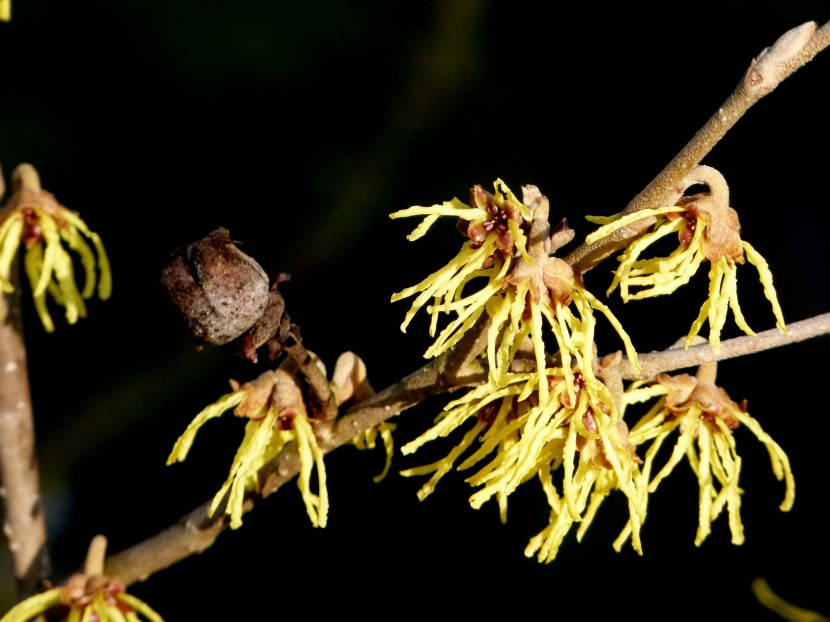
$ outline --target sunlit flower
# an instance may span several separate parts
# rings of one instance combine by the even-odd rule
[[[628,497],[632,524],[639,525],[644,518],[643,492],[636,489],[638,461],[609,391],[594,373],[596,310],[606,316],[621,337],[632,365],[638,366],[633,343],[609,309],[585,289],[580,276],[568,263],[551,255],[575,236],[564,220],[551,232],[548,201],[535,186],[524,186],[521,205],[499,180],[495,185],[502,198],[492,200],[475,187],[470,208],[455,204],[405,210],[392,216],[429,214],[413,236],[421,236],[439,215],[468,216],[460,228],[471,238],[454,261],[418,285],[393,296],[393,301],[420,292],[402,326],[432,297],[433,335],[439,313],[456,315],[426,354],[431,357],[449,348],[485,311],[490,320],[487,336],[488,381],[447,405],[432,428],[401,449],[407,455],[422,445],[472,423],[462,439],[443,460],[404,471],[404,475],[432,475],[417,495],[422,499],[430,494],[439,480],[452,469],[464,470],[484,463],[467,481],[480,489],[469,498],[474,509],[495,498],[505,521],[508,497],[524,482],[539,477],[552,508],[551,528],[533,539],[525,552],[544,561],[552,560],[571,524],[593,516],[602,498],[618,488]],[[469,295],[462,288],[475,277],[486,277],[486,284]],[[551,331],[557,347],[551,364],[545,348],[546,331]],[[561,467],[563,478],[560,497],[550,475]],[[484,210],[475,199],[483,196],[495,206]],[[604,469],[614,474],[599,478]],[[633,544],[640,550],[637,531]],[[500,200],[507,206],[499,213]],[[483,247],[482,255],[472,254]]]
[[[733,431],[741,424],[752,432],[767,448],[775,477],[786,482],[785,498],[779,506],[782,511],[790,510],[794,501],[795,487],[789,460],[781,448],[746,411],[745,406],[734,403],[723,389],[710,382],[685,374],[670,376],[660,373],[654,383],[643,386],[635,385],[626,393],[626,403],[634,403],[660,396],[659,400],[630,431],[629,439],[636,447],[651,442],[645,455],[642,476],[648,483],[648,492],[653,493],[685,456],[698,479],[699,491],[699,523],[695,544],[700,545],[710,533],[712,523],[726,508],[733,544],[741,544],[744,540],[743,526],[740,515],[741,493],[739,483],[742,461],[737,452]],[[664,442],[676,432],[678,436],[671,455],[661,469],[656,464],[657,455]],[[617,542],[618,547],[628,537],[628,528]]]
[[[594,348],[595,309],[604,314],[621,337],[632,364],[637,365],[636,352],[627,334],[608,308],[585,289],[578,274],[565,261],[550,255],[573,238],[573,232],[564,222],[551,234],[549,222],[549,202],[535,186],[524,186],[521,204],[501,180],[496,180],[497,195],[490,195],[477,186],[472,190],[471,209],[455,201],[430,208],[417,207],[394,213],[392,217],[428,214],[426,218],[409,239],[419,238],[440,215],[460,216],[463,231],[470,237],[454,260],[419,284],[393,295],[392,302],[419,293],[402,325],[402,330],[431,296],[436,302],[427,309],[432,316],[431,335],[435,330],[439,313],[456,313],[455,317],[426,352],[426,356],[435,356],[455,344],[485,310],[491,319],[487,350],[490,373],[497,387],[527,336],[531,341],[538,370],[546,368],[543,332],[543,317],[554,335],[565,374],[569,377],[574,364],[591,377]],[[475,277],[486,277],[487,284],[467,296],[462,289]],[[540,400],[546,401],[546,383],[540,382]]]
[[[48,614],[48,620],[60,620],[70,622],[140,622],[144,620],[151,622],[163,622],[162,617],[144,602],[126,592],[123,584],[102,574],[104,553],[106,548],[106,539],[102,536],[97,536],[93,540],[83,573],[78,573],[71,576],[63,586],[51,589],[22,601],[0,618],[0,622],[25,622],[41,619],[42,614]]]
[[[425,309],[431,316],[430,335],[435,336],[440,314],[455,315],[454,319],[443,329],[424,356],[436,356],[456,343],[475,322],[485,309],[488,300],[499,293],[504,285],[504,278],[514,263],[517,255],[526,254],[527,233],[532,216],[530,209],[520,201],[500,179],[494,183],[495,192],[491,194],[478,185],[471,190],[469,206],[456,199],[429,207],[417,206],[391,213],[389,217],[427,216],[407,238],[411,241],[421,238],[440,216],[457,217],[459,227],[469,240],[463,244],[461,251],[446,265],[416,285],[405,289],[391,296],[393,302],[412,296],[416,296],[400,328],[404,331],[416,313],[432,298],[433,304]],[[472,282],[483,285],[471,293],[464,291]]]
[[[211,517],[228,494],[224,512],[230,516],[230,526],[235,529],[241,526],[246,493],[259,491],[258,470],[279,454],[286,444],[296,442],[300,463],[298,483],[312,525],[324,528],[327,522],[328,498],[323,454],[316,439],[313,419],[308,414],[296,374],[287,361],[275,370],[265,372],[256,379],[241,385],[234,381],[230,382],[233,390],[200,412],[177,441],[167,461],[168,465],[185,459],[199,429],[208,421],[233,408],[235,415],[247,419],[244,438],[234,458],[228,478],[214,498],[209,510]],[[318,494],[311,490],[311,476],[316,466]]]
[[[705,322],[709,322],[709,341],[715,351],[719,351],[720,335],[725,323],[728,310],[732,310],[737,325],[748,335],[755,334],[746,322],[738,302],[737,291],[737,265],[747,260],[757,268],[766,298],[771,304],[777,327],[785,333],[786,327],[773,283],[773,278],[766,261],[749,243],[741,239],[737,212],[729,206],[728,188],[720,173],[708,167],[698,167],[688,179],[689,185],[706,182],[711,192],[681,198],[674,206],[641,210],[617,219],[589,217],[592,221],[606,223],[585,240],[590,244],[638,220],[653,217],[656,221],[650,231],[630,244],[619,257],[620,263],[608,293],[619,287],[624,301],[669,294],[688,282],[704,261],[710,261],[709,294],[688,334],[686,346],[690,346]],[[639,259],[645,250],[662,238],[676,232],[680,245],[666,257]]]
[[[35,307],[46,332],[54,332],[54,325],[47,307],[47,294],[60,306],[64,307],[67,322],[72,325],[81,317],[86,317],[85,301],[97,291],[98,298],[105,300],[110,296],[112,283],[109,262],[102,243],[98,235],[90,230],[78,214],[60,205],[52,194],[41,189],[38,174],[29,164],[21,164],[13,173],[13,192],[0,212],[0,288],[8,294],[14,290],[14,279],[10,273],[21,241],[25,249],[24,267],[31,284]],[[83,289],[79,290],[75,275],[75,264],[69,250],[75,253],[84,273]]]
[[[144,619],[153,622],[163,622],[161,616],[141,600],[125,592],[122,584],[102,576],[87,577],[83,575],[72,575],[64,587],[54,588],[25,600],[18,604],[1,618],[0,622],[25,622],[36,619],[42,614],[54,610],[60,618],[48,618],[64,620],[71,622],[91,621],[106,622],[139,622]]]
[[[432,428],[402,448],[403,454],[411,454],[426,443],[448,435],[457,429],[469,426],[461,441],[444,458],[433,463],[403,471],[404,476],[432,475],[417,493],[422,500],[432,493],[439,480],[454,468],[461,471],[477,466],[479,470],[465,481],[479,489],[470,498],[470,505],[477,509],[494,497],[499,505],[502,522],[506,521],[508,497],[522,484],[538,476],[552,510],[550,527],[531,541],[525,553],[529,556],[537,554],[539,561],[548,562],[554,558],[562,540],[574,522],[583,522],[578,538],[587,529],[601,501],[614,490],[621,490],[628,498],[632,524],[638,526],[644,518],[643,494],[636,488],[638,459],[627,439],[627,428],[615,412],[612,395],[600,381],[588,379],[580,373],[573,374],[574,382],[568,381],[562,369],[546,369],[547,398],[543,402],[537,386],[528,392],[537,374],[510,373],[500,387],[487,382],[447,405]],[[562,472],[561,493],[553,482],[554,472]],[[638,528],[635,533],[634,547],[640,551]]]
[[[540,563],[549,563],[554,560],[564,539],[576,521],[565,500],[557,491],[551,472],[540,472],[539,477],[550,508],[548,524],[543,530],[531,538],[526,547],[524,552],[527,557],[535,556]],[[591,452],[580,453],[579,462],[575,472],[581,484],[575,500],[575,507],[579,514],[579,525],[576,535],[577,542],[581,541],[588,528],[592,523],[601,504],[611,493],[619,488],[616,472],[607,468],[597,468],[590,458]],[[630,523],[638,526],[633,531],[632,545],[637,552],[643,554],[639,537],[639,526],[643,519],[640,515],[641,510],[635,506],[634,512],[629,500]]]
[[[594,310],[600,311],[612,325],[622,340],[627,354],[632,364],[638,368],[636,351],[627,333],[608,307],[585,289],[580,275],[563,260],[551,254],[573,238],[574,233],[564,221],[551,235],[549,223],[549,202],[535,186],[525,186],[523,198],[533,209],[533,222],[529,236],[528,253],[518,259],[512,271],[504,280],[508,287],[502,297],[493,299],[488,308],[491,320],[488,336],[488,358],[491,372],[496,378],[505,372],[526,337],[530,337],[537,370],[546,368],[543,328],[543,317],[555,338],[570,397],[574,398],[571,368],[576,366],[590,381],[594,380],[593,374],[595,317]],[[546,382],[539,382],[540,402],[547,402]]]

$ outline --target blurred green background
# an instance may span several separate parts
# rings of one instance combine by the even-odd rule
[[[113,553],[153,534],[212,496],[224,479],[243,427],[229,416],[204,428],[185,464],[165,468],[168,451],[195,413],[227,390],[227,379],[250,380],[260,371],[213,350],[195,351],[158,278],[172,250],[224,225],[271,274],[286,271],[293,276],[281,289],[308,345],[330,366],[344,349],[364,357],[372,384],[379,390],[419,367],[428,342],[424,317],[403,334],[398,328],[410,303],[389,304],[389,296],[444,264],[462,240],[448,221],[415,244],[404,239],[417,221],[390,221],[386,214],[410,205],[440,202],[501,177],[515,190],[531,182],[551,199],[553,218],[566,217],[581,237],[590,231],[584,215],[617,213],[672,157],[729,94],[755,56],[786,30],[806,21],[830,19],[827,1],[696,2],[661,12],[650,3],[555,3],[455,0],[441,2],[208,0],[14,1],[12,22],[0,25],[3,84],[0,100],[0,161],[7,176],[20,161],[35,164],[46,187],[103,237],[115,272],[112,300],[90,303],[87,319],[44,334],[25,297],[27,339],[43,484],[58,580],[77,568],[93,535],[106,534]],[[402,479],[396,470],[428,462],[431,453],[395,459],[394,472],[379,485],[371,482],[383,465],[383,453],[343,448],[326,457],[332,508],[327,529],[313,530],[293,484],[259,505],[239,531],[224,533],[213,548],[130,588],[170,621],[280,617],[296,611],[322,616],[357,613],[369,619],[442,613],[600,619],[613,615],[658,621],[682,612],[687,618],[775,620],[754,602],[748,585],[761,575],[783,596],[805,606],[830,612],[823,562],[830,553],[826,528],[826,337],[812,341],[721,365],[719,381],[789,453],[798,486],[794,510],[782,515],[783,485],[774,479],[765,450],[747,430],[736,435],[743,471],[745,545],[732,546],[724,516],[701,548],[694,548],[698,488],[689,468],[680,468],[652,499],[643,533],[644,557],[610,547],[627,513],[621,498],[605,506],[581,544],[569,535],[553,565],[542,566],[522,555],[526,541],[546,525],[548,512],[540,490],[533,483],[512,497],[508,525],[500,525],[495,505],[474,512],[465,501],[471,492],[457,473],[446,478],[427,501],[416,500],[420,479]],[[788,321],[829,311],[826,197],[830,52],[825,52],[750,111],[704,161],[725,174],[747,238],[769,261]],[[642,351],[664,348],[686,332],[706,293],[706,278],[702,275],[671,299],[612,306]],[[760,331],[774,324],[752,267],[739,270],[739,294],[749,324]],[[438,398],[399,417],[398,446],[427,428],[444,401]],[[11,606],[11,572],[5,552],[0,558],[0,612]],[[605,266],[586,275],[587,285],[602,294],[611,278]],[[602,328],[599,335],[612,351],[620,342]]]

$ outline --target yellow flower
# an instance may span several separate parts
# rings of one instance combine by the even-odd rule
[[[431,479],[417,493],[421,501],[433,492],[437,484],[454,466],[459,457],[471,447],[478,438],[482,445],[459,469],[468,468],[495,450],[500,457],[519,441],[521,427],[526,420],[527,412],[534,405],[531,399],[516,400],[529,379],[527,374],[516,374],[509,378],[505,386],[497,387],[490,382],[480,385],[460,398],[448,403],[438,417],[434,426],[422,435],[403,446],[401,450],[404,455],[412,454],[426,443],[448,435],[472,420],[474,424],[465,434],[460,443],[444,458],[434,463],[401,471],[404,477],[432,474]],[[503,521],[506,517],[504,501],[512,489],[507,485],[498,491]]]
[[[25,600],[21,602],[0,618],[0,622],[25,622],[36,619],[42,614],[54,610],[62,616],[56,619],[79,622],[89,620],[97,620],[101,622],[138,622],[143,619],[152,622],[163,622],[161,616],[141,600],[125,592],[123,586],[102,576],[88,577],[81,575],[73,575],[68,581],[65,587],[54,588]]]
[[[432,475],[418,493],[420,499],[427,497],[441,478],[456,466],[462,471],[489,457],[489,462],[466,481],[482,488],[469,499],[476,508],[495,496],[505,521],[508,496],[521,484],[538,475],[551,507],[550,525],[529,542],[526,553],[551,562],[573,522],[582,522],[576,537],[581,538],[600,505],[612,490],[621,489],[628,497],[630,520],[614,547],[618,549],[630,536],[635,550],[642,553],[639,532],[646,513],[647,497],[686,453],[700,482],[700,518],[697,544],[709,534],[711,522],[727,507],[734,541],[743,540],[737,479],[741,467],[730,430],[741,421],[768,446],[776,475],[787,480],[787,495],[781,509],[791,507],[794,487],[787,457],[746,412],[716,391],[718,400],[696,403],[712,391],[699,387],[692,400],[668,419],[639,424],[630,437],[626,425],[614,411],[613,398],[593,373],[595,310],[603,312],[622,336],[629,357],[636,366],[636,353],[626,333],[607,308],[583,288],[579,274],[551,253],[569,238],[566,225],[550,236],[547,199],[533,186],[525,186],[523,200],[532,212],[532,223],[523,252],[515,251],[507,270],[504,262],[476,296],[464,297],[455,289],[451,300],[473,302],[478,313],[485,309],[490,319],[487,353],[489,375],[486,383],[447,405],[433,428],[402,448],[407,455],[425,443],[447,435],[473,419],[473,425],[445,459],[404,471],[403,475]],[[666,216],[650,233],[630,247],[611,289],[620,284],[627,299],[669,293],[687,281],[705,258],[712,263],[712,292],[690,334],[692,340],[708,317],[711,343],[717,349],[727,307],[732,307],[740,327],[749,332],[734,294],[734,267],[746,257],[758,267],[781,330],[784,326],[766,264],[749,244],[740,240],[736,212],[705,197],[693,197],[683,204],[637,216]],[[681,247],[667,260],[637,261],[641,250],[671,231],[680,233]],[[664,438],[676,428],[684,430],[670,462],[649,482],[654,458]],[[557,342],[560,368],[550,368],[545,351],[543,317]],[[656,438],[641,473],[633,446]],[[558,492],[550,474],[563,466],[562,494]],[[466,328],[460,313],[454,327],[453,344]],[[631,221],[623,219],[597,233],[597,238]],[[529,353],[535,364],[531,370],[521,368]],[[631,296],[628,286],[650,287]],[[697,436],[699,452],[691,445]],[[446,304],[447,313],[459,309]]]
[[[327,522],[328,500],[323,453],[318,444],[315,434],[313,420],[309,417],[298,380],[287,361],[275,370],[265,372],[256,379],[242,385],[232,381],[233,390],[200,412],[177,441],[167,461],[168,465],[185,459],[198,431],[204,423],[232,408],[235,415],[248,419],[243,440],[234,458],[228,478],[214,498],[208,513],[213,515],[228,494],[225,513],[229,515],[231,528],[235,529],[242,525],[243,506],[246,493],[259,490],[258,470],[279,454],[286,444],[292,441],[296,443],[300,461],[298,484],[309,517],[314,527],[325,527]],[[316,466],[318,494],[311,491],[311,475]]]
[[[573,380],[570,369],[576,365],[590,381],[595,380],[593,373],[595,317],[594,310],[600,311],[612,325],[622,340],[631,363],[638,369],[637,354],[628,334],[607,306],[585,289],[580,275],[563,260],[551,254],[572,238],[574,232],[563,223],[552,236],[549,230],[549,202],[535,186],[524,186],[524,200],[533,207],[533,221],[527,255],[518,259],[510,274],[504,280],[507,287],[503,295],[490,301],[488,308],[491,320],[488,336],[488,358],[491,374],[497,377],[505,372],[526,337],[530,336],[537,369],[546,369],[543,331],[543,316],[554,336],[570,394],[573,400]],[[547,401],[547,383],[539,382],[540,401]],[[572,304],[577,314],[570,310]]]
[[[625,395],[626,404],[661,396],[659,400],[630,431],[629,439],[636,446],[651,442],[645,456],[642,472],[649,493],[653,492],[685,456],[698,479],[699,491],[699,523],[695,544],[699,546],[711,532],[711,523],[726,509],[734,545],[744,542],[743,526],[740,515],[741,493],[739,479],[742,461],[737,452],[733,430],[743,423],[767,448],[776,478],[785,481],[786,491],[780,510],[789,512],[794,501],[795,485],[788,458],[781,448],[746,411],[745,406],[734,403],[723,389],[710,382],[685,374],[673,376],[658,374],[655,383],[646,386],[634,385]],[[667,438],[677,431],[678,437],[671,455],[661,469],[653,476],[657,454]],[[621,545],[628,535],[628,528],[620,537],[615,546]]]
[[[403,476],[433,475],[417,494],[422,500],[431,494],[439,480],[452,469],[464,453],[470,453],[456,468],[466,470],[487,460],[486,464],[465,481],[480,489],[470,497],[470,505],[477,509],[490,499],[497,499],[502,521],[506,521],[507,500],[517,487],[535,477],[539,477],[551,508],[551,525],[528,544],[526,555],[538,554],[539,561],[548,562],[554,558],[562,540],[574,522],[583,522],[578,537],[587,529],[601,501],[613,490],[621,489],[628,498],[632,524],[639,526],[644,517],[643,493],[636,489],[638,460],[627,438],[627,428],[615,412],[612,395],[597,379],[590,380],[580,373],[572,374],[574,381],[569,381],[561,368],[548,368],[544,382],[550,385],[543,402],[542,392],[532,385],[538,374],[510,373],[501,387],[488,382],[447,405],[433,428],[402,448],[403,454],[411,454],[427,442],[446,436],[472,420],[473,424],[447,457],[434,463],[402,471]],[[552,474],[562,469],[561,495],[553,481]],[[639,549],[638,528],[635,533],[634,547]]]
[[[550,255],[573,238],[573,231],[564,223],[551,235],[549,221],[549,202],[535,186],[523,186],[523,203],[519,201],[501,180],[497,180],[495,196],[475,186],[471,194],[471,208],[456,201],[428,208],[416,207],[391,214],[392,218],[428,214],[409,239],[421,237],[441,214],[461,217],[462,230],[471,238],[449,264],[417,285],[393,295],[392,302],[419,293],[402,325],[404,330],[414,315],[432,296],[436,302],[426,310],[432,315],[431,336],[435,333],[439,313],[456,313],[455,317],[426,352],[426,356],[435,356],[454,345],[485,310],[492,320],[488,334],[488,360],[490,373],[498,387],[526,337],[530,337],[538,371],[546,368],[543,338],[543,316],[554,335],[566,376],[570,376],[573,363],[591,377],[594,354],[594,309],[607,317],[623,340],[629,359],[637,366],[636,352],[627,334],[608,308],[585,289],[578,274],[566,262]],[[486,278],[486,284],[472,294],[464,294],[465,284],[478,277]],[[547,384],[537,380],[542,402],[547,400]],[[570,311],[571,302],[578,313]]]
[[[526,235],[532,214],[529,208],[521,202],[500,179],[494,183],[495,193],[491,194],[478,185],[471,190],[469,206],[456,199],[429,207],[417,206],[391,213],[389,217],[427,216],[407,238],[411,241],[421,238],[440,216],[453,216],[459,219],[459,227],[469,240],[463,244],[461,251],[445,266],[414,286],[405,289],[391,296],[393,302],[412,296],[416,296],[400,328],[404,331],[414,316],[431,298],[435,301],[426,310],[431,315],[430,335],[435,336],[440,314],[454,314],[455,318],[445,327],[424,355],[428,357],[436,356],[456,343],[475,322],[484,310],[488,300],[502,289],[505,277],[518,254],[526,254]],[[468,295],[464,290],[471,281],[485,281],[479,289]]]
[[[119,581],[113,580],[103,574],[103,565],[106,546],[106,537],[99,535],[94,538],[90,546],[83,572],[72,575],[63,586],[51,589],[22,601],[0,618],[0,622],[26,622],[30,620],[40,620],[42,615],[48,613],[48,620],[65,620],[69,622],[140,622],[144,620],[151,622],[163,622],[161,616],[141,600],[125,592],[124,586]]]
[[[553,253],[573,238],[574,233],[564,221],[551,233],[548,201],[535,186],[524,186],[521,206],[501,181],[496,181],[498,200],[474,187],[470,208],[455,204],[405,210],[392,216],[429,214],[412,236],[420,237],[439,215],[459,215],[469,240],[455,260],[414,287],[393,296],[393,301],[420,292],[401,328],[405,328],[414,313],[432,296],[437,300],[427,311],[433,316],[432,332],[440,312],[457,315],[427,352],[427,357],[439,354],[458,341],[484,311],[489,318],[487,357],[489,370],[487,382],[447,405],[433,428],[401,449],[407,455],[429,441],[443,437],[471,421],[475,422],[445,459],[404,471],[402,475],[432,475],[417,495],[423,500],[466,452],[472,451],[457,467],[461,471],[488,460],[467,482],[480,488],[469,500],[474,509],[495,497],[504,522],[508,498],[518,486],[536,476],[541,480],[552,509],[551,527],[528,544],[527,555],[538,553],[539,561],[551,561],[571,524],[593,516],[600,502],[612,490],[621,489],[628,498],[632,524],[639,525],[644,518],[644,494],[636,488],[638,459],[627,439],[627,428],[618,415],[611,393],[594,375],[594,310],[603,313],[621,336],[631,363],[638,366],[633,343],[609,309],[585,289],[578,272]],[[546,328],[552,332],[559,353],[556,366],[549,364],[545,348]],[[484,277],[487,283],[470,295],[462,290],[475,277]],[[557,493],[550,474],[561,466],[563,474],[562,494]],[[640,550],[636,532],[633,546]],[[614,474],[599,477],[604,469]],[[483,220],[492,213],[492,222]]]
[[[13,292],[12,265],[21,242],[25,246],[24,266],[31,285],[36,310],[46,331],[53,332],[54,326],[45,301],[48,293],[59,306],[64,306],[67,323],[73,324],[81,317],[86,317],[85,299],[89,299],[96,291],[101,300],[109,299],[112,284],[109,262],[102,243],[98,235],[90,230],[77,214],[60,205],[52,194],[41,189],[38,174],[29,164],[22,164],[13,173],[13,193],[0,212],[0,288],[7,293]],[[75,268],[70,250],[76,252],[84,273],[84,288],[79,291],[75,278]]]
[[[709,322],[709,341],[715,351],[720,349],[720,335],[725,323],[728,310],[732,310],[737,325],[748,335],[755,334],[747,323],[739,306],[737,294],[737,265],[747,260],[756,267],[780,331],[787,331],[773,282],[773,278],[766,261],[748,242],[741,240],[737,212],[728,205],[728,189],[721,175],[709,167],[698,167],[689,178],[689,182],[709,184],[710,192],[682,198],[673,206],[641,210],[617,219],[589,217],[590,221],[606,223],[585,239],[590,244],[638,220],[653,218],[657,220],[650,231],[630,244],[619,258],[620,263],[608,293],[619,287],[624,301],[669,294],[687,283],[704,261],[710,261],[709,294],[688,334],[686,347],[690,346],[705,322]],[[666,257],[639,259],[645,250],[662,238],[673,233],[677,234],[680,245]]]

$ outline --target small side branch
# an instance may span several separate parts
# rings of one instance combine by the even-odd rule
[[[315,398],[319,402],[318,406],[322,412],[321,421],[332,423],[337,414],[337,406],[334,394],[328,381],[311,354],[305,347],[299,335],[299,328],[293,325],[291,333],[296,336],[285,340],[281,347],[296,365],[310,387]]]

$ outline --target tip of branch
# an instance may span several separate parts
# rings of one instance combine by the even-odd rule
[[[779,37],[773,45],[763,50],[755,60],[750,68],[749,79],[753,86],[765,86],[773,89],[789,72],[787,66],[803,49],[812,38],[817,28],[816,22],[810,21],[789,30]]]

